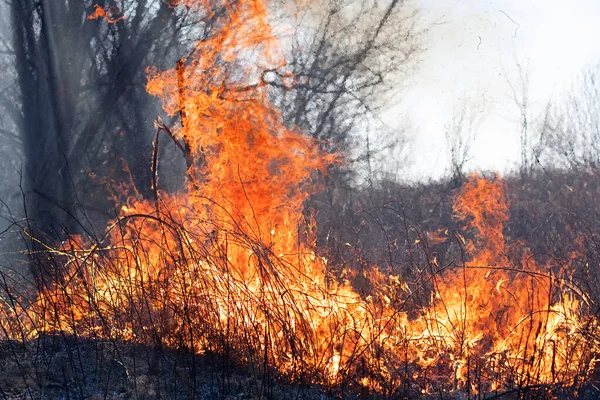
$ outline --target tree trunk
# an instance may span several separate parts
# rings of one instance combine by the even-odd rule
[[[24,178],[25,204],[31,235],[44,242],[60,241],[65,233],[73,231],[71,187],[67,160],[68,152],[68,124],[65,115],[68,105],[68,94],[64,92],[60,76],[60,66],[55,54],[52,16],[45,3],[33,0],[12,0],[12,20],[14,28],[14,46],[16,54],[16,67],[21,96],[22,114],[21,133],[23,142],[25,159]],[[34,278],[45,282],[59,272],[43,253],[35,239],[32,243],[32,271]]]

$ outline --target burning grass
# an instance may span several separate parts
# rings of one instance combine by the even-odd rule
[[[568,266],[537,265],[523,244],[506,245],[502,225],[509,218],[501,179],[488,180],[475,175],[456,196],[453,212],[465,223],[465,233],[453,235],[462,257],[443,267],[433,258],[421,268],[424,278],[418,283],[405,282],[402,277],[382,273],[373,265],[367,274],[370,292],[361,295],[350,283],[329,273],[328,263],[315,248],[315,225],[303,212],[303,202],[318,189],[316,181],[339,158],[320,152],[318,143],[283,125],[277,111],[267,100],[268,85],[256,71],[286,67],[270,31],[265,4],[248,0],[223,4],[211,37],[202,41],[172,71],[151,71],[147,91],[162,98],[167,114],[180,116],[181,126],[172,129],[158,121],[154,148],[153,181],[154,199],[142,199],[131,187],[121,210],[102,238],[72,237],[62,245],[46,245],[45,261],[60,266],[52,283],[42,286],[33,296],[18,292],[5,274],[0,326],[5,339],[24,341],[57,332],[81,338],[104,338],[173,349],[186,349],[198,354],[221,354],[238,364],[294,382],[325,385],[333,389],[393,396],[447,392],[480,394],[547,385],[578,386],[592,374],[598,349],[597,321],[591,312],[592,303],[569,279]],[[171,138],[187,162],[187,189],[180,193],[162,193],[157,172],[158,137],[162,133]],[[202,1],[187,2],[185,6],[214,10]],[[240,59],[256,61],[253,68],[239,67]],[[428,297],[424,305],[413,300],[420,296]],[[438,234],[437,242],[452,239]]]
[[[332,387],[349,386],[360,392],[366,390],[392,395],[441,391],[479,393],[501,392],[517,388],[551,385],[576,386],[585,382],[593,371],[598,346],[597,321],[591,314],[589,300],[564,276],[553,275],[551,266],[535,266],[526,250],[518,263],[510,262],[500,227],[507,216],[500,182],[474,177],[457,197],[455,207],[457,214],[469,220],[475,235],[471,241],[457,235],[468,260],[460,265],[439,268],[433,260],[422,292],[431,294],[429,303],[420,308],[410,301],[415,294],[399,277],[382,275],[375,267],[369,274],[372,291],[368,297],[361,296],[347,283],[340,283],[326,272],[326,262],[298,240],[297,233],[284,235],[299,246],[293,254],[274,254],[274,247],[244,233],[206,221],[198,222],[190,207],[160,201],[158,210],[148,203],[146,212],[132,206],[107,230],[106,237],[94,243],[75,237],[63,248],[48,250],[54,261],[65,266],[63,274],[51,287],[44,288],[30,304],[11,290],[13,286],[5,281],[2,328],[6,338],[24,341],[56,331],[83,338],[105,338],[173,349],[189,349],[200,354],[222,354],[239,364],[264,373],[269,371],[295,382],[324,384]],[[476,199],[475,210],[463,208]]]

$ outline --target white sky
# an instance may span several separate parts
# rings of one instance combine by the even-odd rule
[[[472,148],[473,157],[467,165],[467,169],[494,169],[502,171],[515,167],[519,157],[518,112],[511,99],[511,94],[507,80],[518,83],[517,60],[529,71],[531,103],[542,108],[552,96],[556,97],[573,81],[584,67],[600,59],[600,0],[414,0],[421,13],[423,24],[432,26],[425,38],[418,68],[410,77],[408,89],[401,92],[397,105],[390,109],[383,117],[390,126],[401,126],[409,122],[409,131],[414,133],[411,155],[412,166],[399,172],[400,178],[439,177],[449,165],[444,126],[451,122],[452,116],[466,95],[478,107],[485,108]]]

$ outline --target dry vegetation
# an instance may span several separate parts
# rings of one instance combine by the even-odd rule
[[[512,212],[531,202],[518,200],[532,192],[532,183],[473,177],[449,196],[450,188],[419,187],[419,197],[441,195],[453,205],[455,216],[451,228],[424,227],[396,212],[404,222],[386,218],[386,224],[375,220],[375,207],[334,220],[347,223],[344,228],[321,233],[320,240],[344,240],[336,246],[300,247],[291,255],[275,255],[276,241],[268,246],[250,235],[204,221],[200,225],[192,213],[183,219],[171,210],[131,210],[116,221],[103,239],[75,238],[61,247],[47,248],[43,257],[34,257],[40,268],[50,268],[59,279],[28,294],[13,272],[3,273],[3,358],[5,397],[50,398],[59,394],[75,397],[138,398],[172,397],[191,398],[238,395],[260,398],[298,398],[372,396],[376,398],[429,396],[494,398],[498,396],[535,398],[580,396],[592,398],[597,395],[598,368],[595,363],[599,338],[593,272],[589,266],[594,254],[585,252],[585,241],[577,240],[553,253],[531,253],[522,237],[507,238],[503,235],[528,227],[528,222],[509,220],[507,196],[512,198]],[[394,197],[407,199],[415,189],[396,187]],[[391,193],[369,191],[368,202],[379,201]],[[358,238],[372,238],[379,228],[386,239],[374,239],[370,247]],[[339,264],[324,264],[328,251],[340,258]],[[296,225],[306,239],[311,223]],[[357,234],[352,242],[346,236],[354,224]],[[383,201],[378,212],[388,212],[391,203]],[[385,251],[383,259],[368,259]],[[346,249],[346,256],[334,249]]]
[[[269,102],[269,84],[259,72],[272,68],[283,78],[293,79],[271,33],[265,5],[261,1],[239,0],[234,7],[210,8],[210,1],[186,1],[187,8],[227,15],[172,71],[151,71],[147,91],[160,98],[167,114],[180,122],[173,127],[157,120],[153,147],[151,196],[145,196],[132,184],[112,184],[119,212],[101,235],[72,235],[58,244],[35,234],[27,220],[14,222],[30,246],[28,262],[35,274],[31,281],[9,265],[1,275],[0,325],[3,375],[0,396],[7,398],[312,398],[341,397],[406,398],[591,397],[598,396],[600,333],[596,215],[597,173],[549,174],[505,181],[498,177],[474,175],[463,182],[445,182],[408,188],[389,182],[356,194],[331,188],[319,193],[320,186],[341,157],[324,152],[322,143],[286,126],[281,113]],[[185,161],[187,172],[185,189],[168,192],[159,180],[160,138],[169,139]],[[237,67],[239,59],[254,59],[255,67]]]

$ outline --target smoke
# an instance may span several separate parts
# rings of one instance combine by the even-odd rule
[[[18,95],[15,91],[16,74],[14,66],[14,52],[12,46],[12,39],[9,2],[0,2],[0,68],[2,72],[0,76],[0,203],[0,233],[9,229],[13,221],[22,215],[21,198],[19,188],[21,173],[21,167],[23,162],[22,143],[19,134],[19,127],[21,115]],[[7,235],[0,235],[0,255],[14,248],[14,241],[7,239]]]

